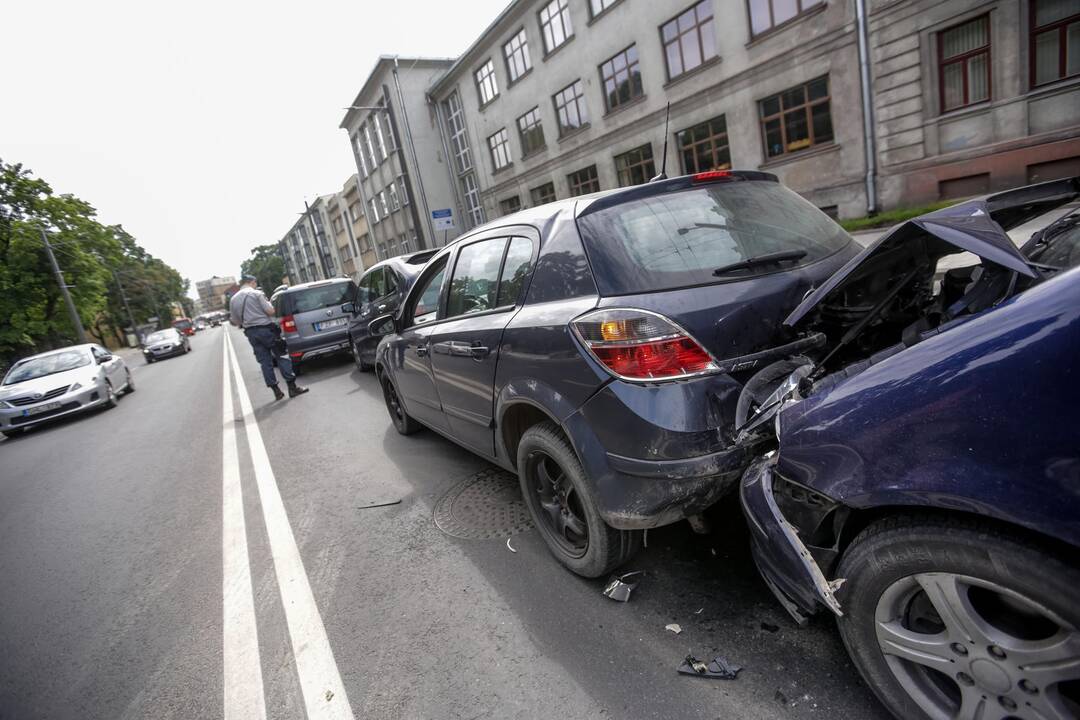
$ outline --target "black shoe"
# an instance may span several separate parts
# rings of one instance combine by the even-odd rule
[[[292,398],[309,392],[309,389],[297,386],[294,380],[293,381],[288,382],[288,393],[290,398]]]
[[[280,400],[285,397],[284,393],[280,390],[279,386],[275,384],[276,385],[269,386],[274,394],[276,400]],[[291,393],[291,385],[290,387],[290,395]]]

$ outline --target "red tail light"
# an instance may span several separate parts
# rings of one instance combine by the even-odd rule
[[[692,176],[692,182],[697,183],[708,182],[724,178],[728,178],[732,176],[730,171],[724,170],[716,170],[697,173]]]
[[[572,321],[572,327],[594,358],[616,376],[633,381],[649,381],[677,379],[715,371],[717,367],[710,354],[691,336],[669,319],[652,312],[634,309],[597,310]]]
[[[290,315],[285,315],[281,320],[281,327],[284,332],[297,332],[297,327],[295,323],[294,316]]]

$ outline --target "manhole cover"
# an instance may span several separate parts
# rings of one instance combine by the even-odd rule
[[[527,508],[522,499],[517,477],[498,468],[490,468],[477,473],[455,486],[440,499],[434,510],[434,523],[444,532],[452,536],[470,539],[486,539],[507,537],[531,529],[533,524]]]

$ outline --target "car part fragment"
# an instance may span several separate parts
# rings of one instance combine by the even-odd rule
[[[743,667],[728,662],[724,657],[717,655],[708,664],[698,659],[689,653],[677,669],[678,673],[694,676],[734,680]]]
[[[633,571],[626,573],[613,576],[609,579],[602,592],[607,597],[619,602],[627,602],[632,592],[637,586],[639,582],[638,577],[645,573],[642,571]]]

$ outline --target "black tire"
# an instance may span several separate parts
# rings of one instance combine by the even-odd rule
[[[374,365],[366,362],[362,358],[361,352],[355,342],[350,339],[350,345],[355,366],[360,372],[365,373],[370,372],[374,369]]]
[[[146,357],[146,364],[151,364],[155,362],[155,359],[152,357]]]
[[[107,410],[117,407],[117,395],[110,382],[106,381],[107,388],[105,401],[103,404],[103,408]]]
[[[966,518],[897,516],[872,524],[857,536],[844,554],[835,576],[846,579],[838,593],[845,615],[837,620],[843,641],[860,674],[884,705],[899,719],[928,719],[933,713],[953,716],[966,701],[964,716],[980,716],[979,707],[991,714],[1029,717],[1044,702],[1063,702],[1074,717],[1080,717],[1079,681],[1037,687],[1012,648],[1080,629],[1080,608],[1074,600],[1080,583],[1080,569],[1059,559],[1052,550],[1012,533]],[[918,662],[904,657],[902,637],[889,628],[911,635],[918,643],[935,642],[932,654],[928,645],[919,644]],[[901,638],[888,655],[883,651],[881,638]],[[939,612],[933,598],[946,607],[946,613]],[[944,598],[960,598],[950,605]]]
[[[522,437],[517,450],[517,467],[523,498],[541,535],[556,559],[574,573],[589,578],[603,576],[632,557],[641,546],[642,531],[616,530],[605,523],[598,510],[590,483],[572,447],[554,423],[544,422],[530,427]],[[562,472],[558,478],[551,477],[557,470]],[[556,481],[553,487],[545,478]]]
[[[7,430],[0,431],[6,438],[11,439],[19,437],[23,435],[25,431],[24,427],[19,429]]]
[[[404,435],[412,435],[422,429],[422,425],[408,414],[398,395],[397,391],[392,382],[387,376],[381,374],[380,379],[383,390],[385,404],[393,424],[398,433]]]

